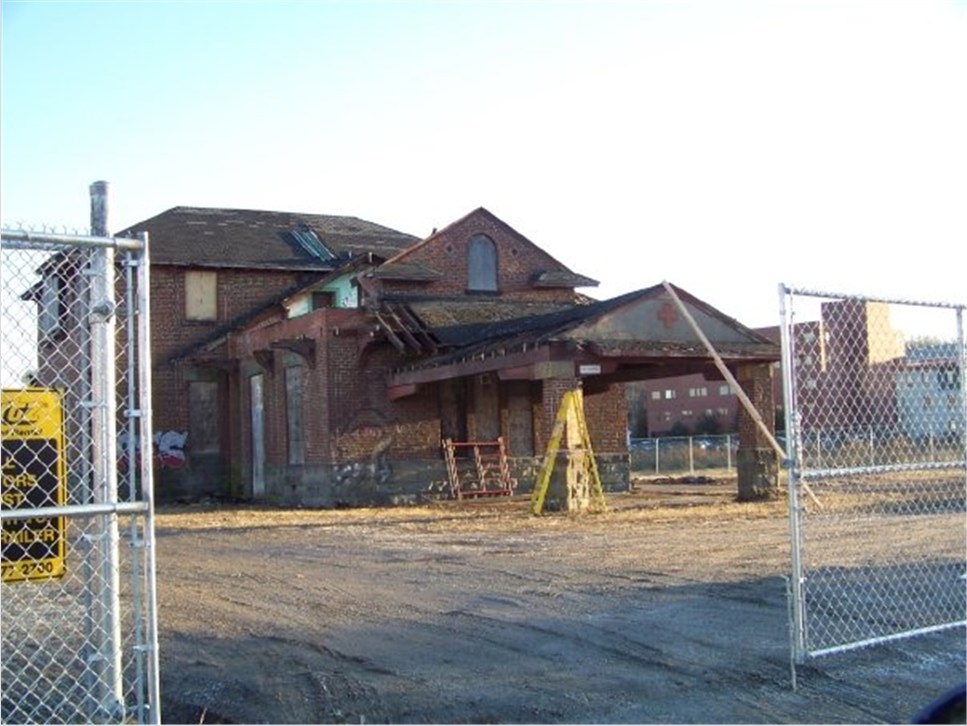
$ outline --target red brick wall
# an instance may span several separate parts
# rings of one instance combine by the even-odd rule
[[[151,316],[153,357],[156,365],[164,366],[171,356],[203,340],[227,323],[271,301],[300,281],[300,274],[289,272],[221,269],[217,271],[217,321],[188,321],[185,317],[185,294],[184,273],[187,268],[169,266],[153,265],[151,269]]]
[[[448,295],[464,295],[467,291],[467,252],[469,239],[475,235],[482,234],[490,238],[496,246],[498,271],[498,290],[501,296],[516,299],[555,300],[573,300],[574,294],[572,289],[534,288],[532,282],[534,276],[542,272],[567,269],[562,264],[499,221],[487,214],[478,212],[461,220],[435,235],[412,252],[406,254],[402,261],[424,265],[444,274],[442,278],[428,284],[385,280],[383,288],[386,292],[399,293],[417,292],[421,294]]]
[[[265,305],[305,279],[300,273],[253,270],[231,270],[221,269],[217,271],[217,321],[188,321],[185,317],[185,294],[184,273],[187,268],[162,265],[151,265],[151,324],[152,330],[153,390],[152,413],[154,431],[189,431],[188,382],[193,374],[190,364],[171,364],[170,359],[209,338],[228,323],[258,307]],[[249,430],[238,426],[239,417],[247,422],[248,410],[248,375],[234,377],[226,399],[231,409],[222,411],[227,420],[222,423],[237,422],[228,428],[234,434],[225,440],[223,455],[234,466],[241,466],[240,451],[245,452],[245,461],[249,461]],[[266,376],[266,401],[279,394],[271,378]],[[236,406],[233,391],[244,387],[244,406]],[[267,440],[267,445],[275,457],[277,440]],[[277,430],[275,423],[266,420],[267,432]],[[190,476],[191,461],[182,474]]]
[[[627,451],[627,414],[626,397],[623,384],[615,384],[608,387],[605,391],[591,395],[585,393],[584,402],[586,419],[593,447],[596,453],[622,453]]]
[[[583,395],[585,417],[592,444],[596,454],[611,453],[623,453],[627,451],[627,409],[623,385],[611,385],[602,392]],[[542,455],[547,445],[564,392],[580,384],[576,379],[551,379],[543,381],[543,400],[535,418],[535,429],[538,446],[537,453]]]
[[[360,357],[355,338],[345,337],[344,342],[330,346],[329,355],[332,445],[331,455],[334,462],[366,460],[381,454],[388,458],[437,457],[440,451],[439,405],[435,387],[427,386],[416,395],[395,401],[386,400],[386,375],[390,369],[401,362],[395,350],[386,344],[366,350]]]

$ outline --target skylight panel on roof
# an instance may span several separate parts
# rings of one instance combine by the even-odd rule
[[[325,261],[335,259],[335,255],[325,246],[313,230],[307,226],[301,226],[289,231],[291,236],[307,253],[316,258]]]

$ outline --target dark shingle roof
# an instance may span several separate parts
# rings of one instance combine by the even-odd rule
[[[566,270],[551,271],[544,272],[536,276],[533,281],[534,287],[547,288],[557,287],[558,288],[593,287],[598,285],[598,281],[576,273]]]
[[[637,303],[658,298],[665,291],[661,284],[610,299],[565,306],[558,309],[501,318],[483,319],[458,325],[437,327],[425,320],[435,337],[451,349],[443,354],[411,365],[410,369],[432,367],[458,360],[491,355],[496,351],[503,352],[558,341],[577,340],[573,335],[587,325],[634,307]],[[687,305],[707,316],[706,325],[712,320],[719,328],[715,336],[717,347],[722,355],[779,360],[778,347],[766,338],[723,314],[678,288],[678,293]],[[591,342],[605,354],[686,355],[704,357],[708,354],[693,333],[687,332],[684,337],[671,335],[602,337]],[[414,312],[424,314],[413,305]],[[512,313],[512,305],[506,312]]]
[[[409,307],[419,318],[442,342],[452,345],[462,345],[479,340],[482,334],[491,333],[494,329],[503,330],[509,325],[512,330],[518,330],[529,321],[545,315],[575,308],[575,302],[547,301],[523,301],[477,298],[457,298],[419,301],[409,301]]]
[[[374,271],[374,276],[381,279],[412,281],[433,281],[442,278],[443,274],[434,268],[416,263],[396,262],[382,265]]]
[[[148,232],[152,262],[156,264],[191,265],[226,267],[252,267],[286,269],[331,269],[334,260],[315,257],[293,232],[309,230],[333,256],[341,259],[371,253],[383,259],[391,257],[418,242],[419,238],[356,217],[250,210],[176,207],[117,233],[118,237],[133,236],[141,232]]]

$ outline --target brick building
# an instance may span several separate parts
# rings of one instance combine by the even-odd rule
[[[632,436],[648,436],[652,437],[701,433],[710,434],[732,433],[737,432],[738,400],[730,384],[720,380],[710,381],[699,373],[680,377],[656,379],[630,385],[629,406],[634,407],[629,416],[632,423]]]
[[[226,496],[319,506],[416,502],[446,476],[440,440],[504,440],[520,492],[532,486],[563,391],[580,385],[599,470],[606,489],[624,490],[629,480],[624,383],[694,373],[718,384],[719,375],[663,284],[600,302],[577,291],[598,284],[564,265],[482,207],[423,240],[352,217],[178,207],[126,229],[116,236],[149,235],[151,262],[153,397],[158,500]],[[682,290],[673,288],[741,382],[755,380],[779,357],[776,345]],[[743,443],[753,457],[763,446],[753,431]]]
[[[820,319],[795,323],[791,350],[797,375],[798,409],[802,425],[807,429],[843,432],[853,429],[867,430],[872,423],[894,422],[896,418],[895,374],[907,354],[902,334],[891,326],[887,303],[847,299],[826,301],[820,307]],[[658,379],[636,384],[637,394],[631,397],[636,409],[631,416],[644,419],[649,436],[669,435],[674,431],[694,433],[716,433],[704,430],[712,420],[722,434],[737,431],[739,402],[729,384],[719,381],[709,381],[698,375],[679,377]],[[756,332],[779,346],[780,331],[778,326],[755,328]],[[774,397],[781,415],[782,397],[781,373],[777,367],[774,376]]]

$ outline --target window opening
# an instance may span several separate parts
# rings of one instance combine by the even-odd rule
[[[484,235],[477,235],[469,239],[467,268],[468,272],[468,291],[494,292],[498,291],[497,280],[497,255],[495,243],[488,237]]]
[[[185,275],[185,311],[187,320],[210,321],[217,319],[217,273],[209,271],[187,271]]]
[[[294,241],[306,252],[310,255],[318,259],[325,261],[335,259],[335,255],[325,246],[313,229],[305,225],[290,230],[289,234]]]

